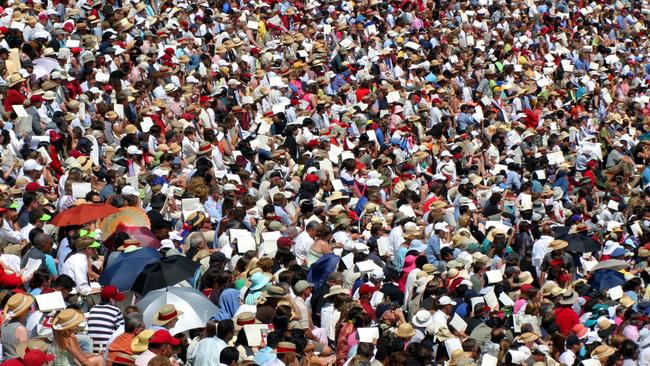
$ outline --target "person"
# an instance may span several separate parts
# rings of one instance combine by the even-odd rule
[[[222,366],[233,366],[238,365],[239,356],[239,352],[233,347],[226,347],[221,351],[219,359],[219,365]]]
[[[96,249],[100,246],[98,242],[96,242],[94,238],[87,236],[76,238],[73,244],[73,251],[67,255],[61,268],[61,274],[67,275],[74,280],[77,292],[82,295],[90,295],[88,294],[99,292],[101,289],[93,289],[90,285],[88,277],[89,271],[89,258],[97,255]]]
[[[119,354],[134,355],[136,351],[132,347],[135,337],[140,335],[144,330],[144,322],[142,314],[137,312],[133,312],[124,316],[124,332],[116,337],[111,341],[110,338],[107,344],[107,359],[112,360]],[[149,336],[153,335],[153,331],[148,331],[150,332]]]
[[[100,353],[108,346],[107,342],[116,329],[120,327],[124,322],[122,313],[116,305],[125,299],[125,296],[114,286],[109,285],[102,288],[100,294],[100,303],[93,306],[90,310],[87,321],[88,335],[93,339],[93,352]]]
[[[5,319],[2,325],[1,337],[3,348],[3,357],[6,360],[18,357],[17,348],[19,343],[28,341],[29,337],[25,323],[34,299],[29,295],[21,293],[17,293],[9,298],[4,308]]]
[[[173,328],[176,324],[179,318],[179,317],[183,315],[183,311],[177,310],[174,305],[169,304],[161,306],[156,313],[153,318],[153,325],[150,329],[159,330],[169,330]]]
[[[169,359],[173,354],[173,347],[179,346],[180,341],[172,336],[166,329],[160,329],[155,331],[148,341],[148,349],[136,357],[135,361],[135,365],[140,366],[146,366],[153,358],[161,356]]]
[[[219,322],[217,326],[217,334],[213,337],[207,337],[199,341],[191,361],[194,366],[202,366],[213,365],[219,363],[221,352],[226,348],[228,343],[234,335],[235,330],[233,321],[229,319],[226,319]]]
[[[104,364],[102,356],[83,351],[75,335],[80,324],[86,320],[83,314],[77,310],[73,309],[65,309],[58,314],[52,322],[52,329],[55,361],[55,365],[73,365],[77,363],[89,366],[96,366]]]

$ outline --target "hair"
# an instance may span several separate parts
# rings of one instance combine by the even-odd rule
[[[49,281],[52,277],[47,270],[37,270],[33,275],[33,276],[29,283],[29,287],[32,289],[40,288],[41,287]]]
[[[76,285],[74,280],[69,276],[64,274],[62,274],[53,282],[52,287],[54,288],[61,287],[67,290],[72,290],[75,286]]]
[[[148,366],[172,366],[172,364],[169,358],[170,357],[159,355],[161,356],[156,356],[149,361]]]
[[[213,320],[209,320],[206,324],[205,328],[203,330],[199,336],[199,340],[201,339],[213,337],[217,334],[217,321]]]
[[[131,333],[135,332],[136,329],[144,326],[143,314],[136,312],[134,313],[130,313],[124,316],[124,329],[126,333]]]
[[[234,334],[234,330],[235,330],[233,321],[229,319],[227,319],[219,322],[217,326],[217,337],[223,340],[225,340],[228,335],[230,334],[230,335]]]
[[[32,243],[32,246],[39,250],[40,251],[42,251],[50,240],[50,236],[46,234],[42,233],[39,233],[34,236]]]
[[[219,362],[226,365],[230,365],[233,362],[237,362],[239,358],[239,352],[236,348],[232,347],[226,347],[221,351],[220,355]]]

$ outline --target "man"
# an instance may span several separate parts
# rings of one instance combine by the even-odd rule
[[[564,248],[568,247],[568,242],[563,240],[554,240],[549,243],[548,252],[544,257],[540,269],[540,276],[539,278],[540,286],[543,286],[548,275],[548,272],[551,266],[551,262],[555,260],[562,260],[562,265],[561,267],[567,271],[569,275],[573,275],[575,271],[575,267],[572,256],[568,253],[565,253]]]
[[[124,321],[122,313],[118,307],[116,306],[117,302],[123,301],[125,297],[116,287],[108,285],[102,288],[100,295],[101,302],[90,309],[87,322],[88,326],[88,335],[93,339],[93,351],[98,353],[107,346],[107,342],[115,330],[122,325]]]
[[[427,247],[425,251],[426,256],[429,263],[435,266],[437,266],[441,259],[440,255],[441,249],[441,239],[446,239],[449,233],[449,228],[447,222],[439,222],[434,225],[434,232],[429,239],[427,243]]]
[[[434,334],[438,332],[438,330],[447,327],[447,323],[451,315],[456,304],[449,296],[443,296],[438,299],[438,309],[433,315],[431,320]]]
[[[17,227],[14,227],[14,220],[16,216],[16,209],[13,203],[9,208],[0,208],[0,241],[4,244],[16,244],[24,240]]]
[[[229,319],[218,322],[217,333],[215,337],[207,337],[199,341],[199,342],[194,353],[193,359],[191,362],[193,366],[212,366],[220,363],[220,356],[222,351],[227,347],[228,343],[232,338],[235,330],[233,321]]]
[[[307,265],[306,256],[310,248],[314,244],[317,230],[319,226],[318,222],[314,221],[310,221],[306,226],[304,231],[295,238],[294,250],[294,254],[296,258],[297,263],[301,265]]]
[[[219,360],[220,362],[220,366],[234,366],[238,365],[239,356],[239,352],[236,348],[232,347],[227,347],[222,350]]]
[[[293,289],[296,296],[294,302],[301,315],[298,327],[298,329],[311,329],[311,318],[309,312],[309,307],[306,302],[311,295],[313,291],[313,285],[305,280],[300,280],[294,285]]]
[[[97,253],[96,249],[100,247],[99,243],[95,241],[92,237],[85,236],[76,239],[74,242],[74,249],[64,260],[61,270],[61,274],[67,275],[75,281],[77,293],[83,296],[98,292],[100,289],[94,289],[90,287],[88,278],[89,266],[89,258],[95,257]]]
[[[122,329],[118,328],[107,342],[108,348],[107,346],[106,354],[108,359],[113,359],[116,354],[121,353],[131,355],[135,354],[132,348],[132,343],[135,337],[139,335],[145,328],[144,322],[142,314],[136,311],[129,312],[129,306],[125,311],[124,320]]]
[[[566,342],[566,347],[564,352],[560,356],[558,360],[562,365],[569,366],[573,366],[575,363],[577,357],[577,353],[581,350],[581,343],[579,338],[576,335],[572,334],[567,337]]]
[[[337,285],[342,285],[344,280],[342,272],[332,272],[329,276],[325,284],[316,289],[312,294],[311,307],[312,305],[312,318],[313,324],[321,324],[321,310],[323,306],[327,300],[324,296],[330,291],[330,287]]]
[[[276,350],[278,361],[280,361],[282,365],[289,365],[295,363],[296,359],[296,344],[289,342],[279,342]],[[277,364],[280,365],[280,363]]]
[[[32,245],[30,249],[22,256],[21,263],[21,268],[25,268],[29,260],[29,259],[40,260],[42,261],[39,269],[46,270],[47,272],[46,258],[44,253],[49,251],[51,247],[51,243],[52,239],[49,235],[43,233],[39,233],[34,236]]]
[[[148,349],[138,356],[135,360],[135,366],[147,366],[150,360],[157,356],[171,357],[173,354],[173,347],[179,345],[180,341],[172,336],[167,330],[161,330],[156,331],[149,340]]]
[[[535,267],[537,272],[537,277],[541,276],[541,267],[544,257],[548,254],[549,250],[549,245],[554,239],[550,225],[545,225],[541,227],[541,232],[542,234],[538,240],[533,243],[532,254],[532,263]]]
[[[157,330],[170,330],[174,327],[178,320],[178,318],[184,313],[181,311],[176,309],[174,305],[168,304],[162,306],[154,316],[153,325],[150,329]]]

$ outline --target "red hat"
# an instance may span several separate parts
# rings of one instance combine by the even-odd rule
[[[53,130],[50,130],[49,133],[50,140],[51,142],[55,142],[61,139],[62,136],[60,134]]]
[[[201,103],[210,102],[212,99],[208,96],[202,96],[199,98],[199,102]]]
[[[374,293],[376,290],[377,289],[373,286],[369,284],[365,283],[366,284],[361,285],[359,289],[359,294],[361,295],[365,295]]]
[[[280,247],[285,247],[289,248],[293,246],[294,242],[288,237],[283,237],[285,236],[281,237],[277,240],[277,245]]]
[[[185,119],[189,121],[193,120],[196,117],[193,114],[186,112],[181,115],[181,118]]]
[[[315,183],[319,181],[319,177],[315,174],[307,174],[304,179],[306,182]]]
[[[162,329],[156,331],[149,340],[150,345],[151,344],[169,344],[175,346],[179,345],[180,344],[180,340],[176,338],[175,338],[166,330]]]
[[[74,25],[71,23],[66,23],[62,28],[65,32],[70,33],[74,30]]]
[[[314,140],[310,140],[307,144],[307,147],[310,149],[314,149],[318,147],[320,145],[320,141],[317,139],[312,139]]]
[[[23,364],[26,366],[41,366],[48,362],[52,362],[55,356],[47,354],[40,350],[28,350],[23,358]]]
[[[5,34],[8,32],[8,27],[4,26],[0,26],[0,33]]]
[[[43,102],[44,100],[42,96],[38,95],[32,95],[30,98],[30,102],[32,103]]]
[[[102,299],[107,300],[114,299],[117,301],[123,301],[125,298],[124,294],[121,293],[116,287],[109,285],[102,288],[101,295],[100,295]]]
[[[584,324],[579,323],[575,325],[574,325],[571,330],[579,339],[582,339],[586,337],[589,330],[583,325]]]
[[[43,190],[47,187],[42,186],[36,182],[29,182],[25,187],[26,192],[30,192],[32,193],[41,190]]]
[[[522,292],[526,292],[532,288],[533,286],[529,284],[525,284],[520,287],[520,288]]]
[[[598,164],[599,163],[595,160],[591,160],[587,163],[587,167],[592,168],[592,167],[596,167]]]

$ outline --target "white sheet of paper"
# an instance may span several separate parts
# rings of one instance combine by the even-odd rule
[[[22,271],[22,274],[27,277],[31,276],[40,267],[42,263],[41,259],[36,260],[30,257],[25,267]]]
[[[15,112],[17,116],[21,118],[25,118],[29,117],[29,115],[26,111],[23,105],[12,105],[12,108]]]
[[[80,40],[74,40],[70,39],[66,41],[65,46],[68,48],[75,48],[80,47]]]
[[[46,294],[36,295],[35,298],[39,311],[45,313],[54,310],[61,310],[66,308],[65,302],[62,295],[60,291],[48,293]]]
[[[549,164],[554,165],[558,165],[564,163],[565,161],[563,153],[560,151],[557,152],[547,153],[547,158],[549,162]]]
[[[609,289],[607,292],[610,298],[615,301],[623,297],[624,293],[622,288],[620,285]]]
[[[406,43],[405,44],[404,46],[413,50],[417,50],[420,49],[421,46],[417,43],[410,41]]]
[[[332,33],[332,26],[328,24],[325,24],[323,27],[323,32],[324,34],[328,34]]]
[[[504,306],[514,306],[514,302],[505,292],[501,292],[498,299],[499,299]]]
[[[356,265],[360,273],[367,273],[371,272],[376,269],[382,267],[377,266],[372,260],[368,260],[356,263]]]
[[[268,324],[244,324],[244,330],[247,340],[249,346],[254,347],[260,347],[263,343],[263,333],[262,335],[263,330],[268,330]]]
[[[258,30],[259,24],[258,22],[254,21],[248,21],[247,24],[247,28],[250,29],[254,30]]]
[[[342,257],[342,260],[347,269],[352,269],[354,265],[353,260],[354,260],[354,256],[353,253],[348,253],[348,254]]]
[[[414,218],[417,217],[411,205],[403,205],[399,207],[398,211],[399,211],[403,213],[408,217]]]
[[[614,221],[609,221],[607,224],[607,231],[611,232],[612,231],[622,226],[622,224],[618,222]]]
[[[491,271],[486,271],[485,273],[487,277],[488,281],[489,284],[498,283],[500,282],[504,279],[500,270],[489,270]]]
[[[379,329],[376,327],[365,327],[363,328],[357,328],[357,332],[359,337],[359,341],[365,343],[373,343],[377,340],[379,339]]]
[[[52,160],[47,151],[45,148],[45,147],[42,146],[37,150],[41,156],[45,159],[46,163],[46,165],[51,163],[52,161]]]
[[[497,164],[496,163],[492,171],[492,174],[495,175],[499,174],[502,171],[507,171],[507,165]]]
[[[390,103],[394,103],[399,101],[400,97],[399,91],[390,91],[386,96],[387,102]]]
[[[72,183],[72,194],[73,198],[85,198],[86,194],[92,190],[91,183]]]
[[[546,175],[544,170],[539,170],[535,171],[536,174],[538,178],[539,179],[546,179]]]
[[[283,234],[279,231],[272,231],[270,232],[263,232],[262,235],[263,242],[262,249],[262,254],[271,255],[275,253],[278,249],[277,245],[277,241]]]
[[[591,152],[601,161],[603,160],[601,144],[596,142],[595,143],[589,142],[583,142],[579,145],[582,149],[587,150]]]
[[[453,353],[453,351],[458,350],[462,350],[462,344],[459,338],[453,338],[444,341],[445,347],[448,355],[454,354]]]
[[[452,319],[449,324],[456,330],[460,332],[464,332],[467,328],[467,323],[456,313],[454,313],[454,315]]]
[[[149,117],[143,117],[143,121],[140,124],[142,131],[145,133],[149,132],[150,129],[153,125],[154,124],[153,120]]]
[[[114,112],[115,111],[121,119],[125,118],[124,110],[124,106],[121,104],[117,104],[117,103],[113,105]]]
[[[386,235],[377,239],[377,243],[379,254],[380,256],[384,256],[389,254],[389,239]]]
[[[350,151],[344,151],[341,155],[341,160],[344,161],[350,159],[355,159],[355,154]]]
[[[328,153],[328,157],[331,162],[335,164],[339,162],[339,157],[343,151],[344,150],[340,147],[335,145],[331,145],[329,150]]]
[[[498,301],[496,296],[493,290],[488,293],[487,293],[483,296],[485,300],[487,306],[488,306],[493,310],[497,309],[498,307]]]
[[[182,199],[181,202],[181,207],[183,214],[184,218],[186,219],[193,213],[202,209],[202,206],[199,198],[188,198],[186,199]]]
[[[618,210],[619,205],[617,201],[611,200],[610,200],[607,205],[607,207],[613,210]]]
[[[250,250],[256,250],[256,245],[255,240],[251,233],[247,230],[241,229],[230,229],[229,232],[230,241],[236,241],[239,254],[240,253],[244,253]]]
[[[639,223],[639,221],[635,221],[630,227],[634,235],[638,235],[639,236],[643,234],[642,229]]]
[[[481,366],[497,366],[498,364],[498,358],[486,353],[487,354],[483,354],[482,360],[481,362]]]
[[[478,304],[485,303],[485,300],[480,296],[476,297],[474,297],[470,298],[472,309]]]
[[[528,194],[524,193],[522,193],[521,195],[520,193],[522,207],[523,206],[528,206],[532,205],[532,196]]]

